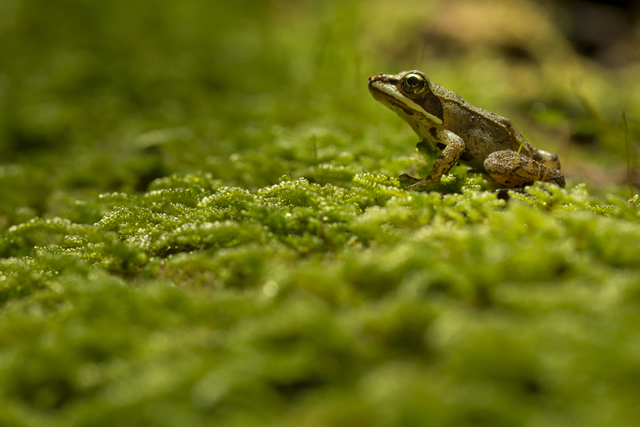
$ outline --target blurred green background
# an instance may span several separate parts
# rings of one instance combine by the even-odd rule
[[[533,1],[523,0],[343,1],[67,0],[0,0],[0,409],[0,425],[212,425],[635,425],[638,415],[640,236],[637,193],[640,123],[640,12],[634,2]],[[371,98],[366,85],[368,75],[417,69],[477,106],[510,118],[534,146],[559,154],[568,189],[532,187],[529,196],[514,194],[509,202],[497,199],[488,180],[457,166],[435,193],[407,193],[394,178],[415,165],[424,173],[430,163],[416,154],[417,135],[399,118]]]

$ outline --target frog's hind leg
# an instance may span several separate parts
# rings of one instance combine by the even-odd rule
[[[508,187],[520,187],[531,184],[535,181],[553,182],[562,188],[565,188],[565,180],[563,175],[560,171],[523,155],[518,155],[516,151],[510,150],[504,150],[491,153],[484,161],[485,170],[498,182]]]

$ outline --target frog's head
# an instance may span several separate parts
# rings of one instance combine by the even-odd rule
[[[425,74],[416,70],[402,72],[396,75],[380,74],[369,78],[368,87],[374,98],[393,110],[405,120],[421,137],[425,137],[426,130],[433,126],[443,124],[443,109],[440,100],[432,93],[430,81]]]

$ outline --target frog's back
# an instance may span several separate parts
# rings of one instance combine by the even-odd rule
[[[468,146],[471,155],[484,157],[493,152],[507,149],[518,150],[522,144],[521,154],[531,157],[534,151],[533,147],[527,142],[521,143],[524,139],[522,135],[513,125],[509,119],[475,106],[453,92],[441,86],[432,83],[432,91],[443,101],[444,119],[444,124],[448,129],[461,137]]]

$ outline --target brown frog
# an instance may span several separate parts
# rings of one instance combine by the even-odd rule
[[[393,110],[409,124],[418,135],[430,146],[441,151],[431,171],[425,179],[418,179],[405,174],[401,176],[413,181],[412,189],[439,182],[443,174],[447,173],[459,159],[473,167],[486,171],[498,182],[508,187],[520,187],[531,184],[535,181],[553,182],[564,189],[565,182],[557,155],[533,147],[512,124],[510,120],[472,105],[453,92],[430,81],[424,73],[414,70],[392,75],[380,74],[369,78],[368,87],[374,98]]]

